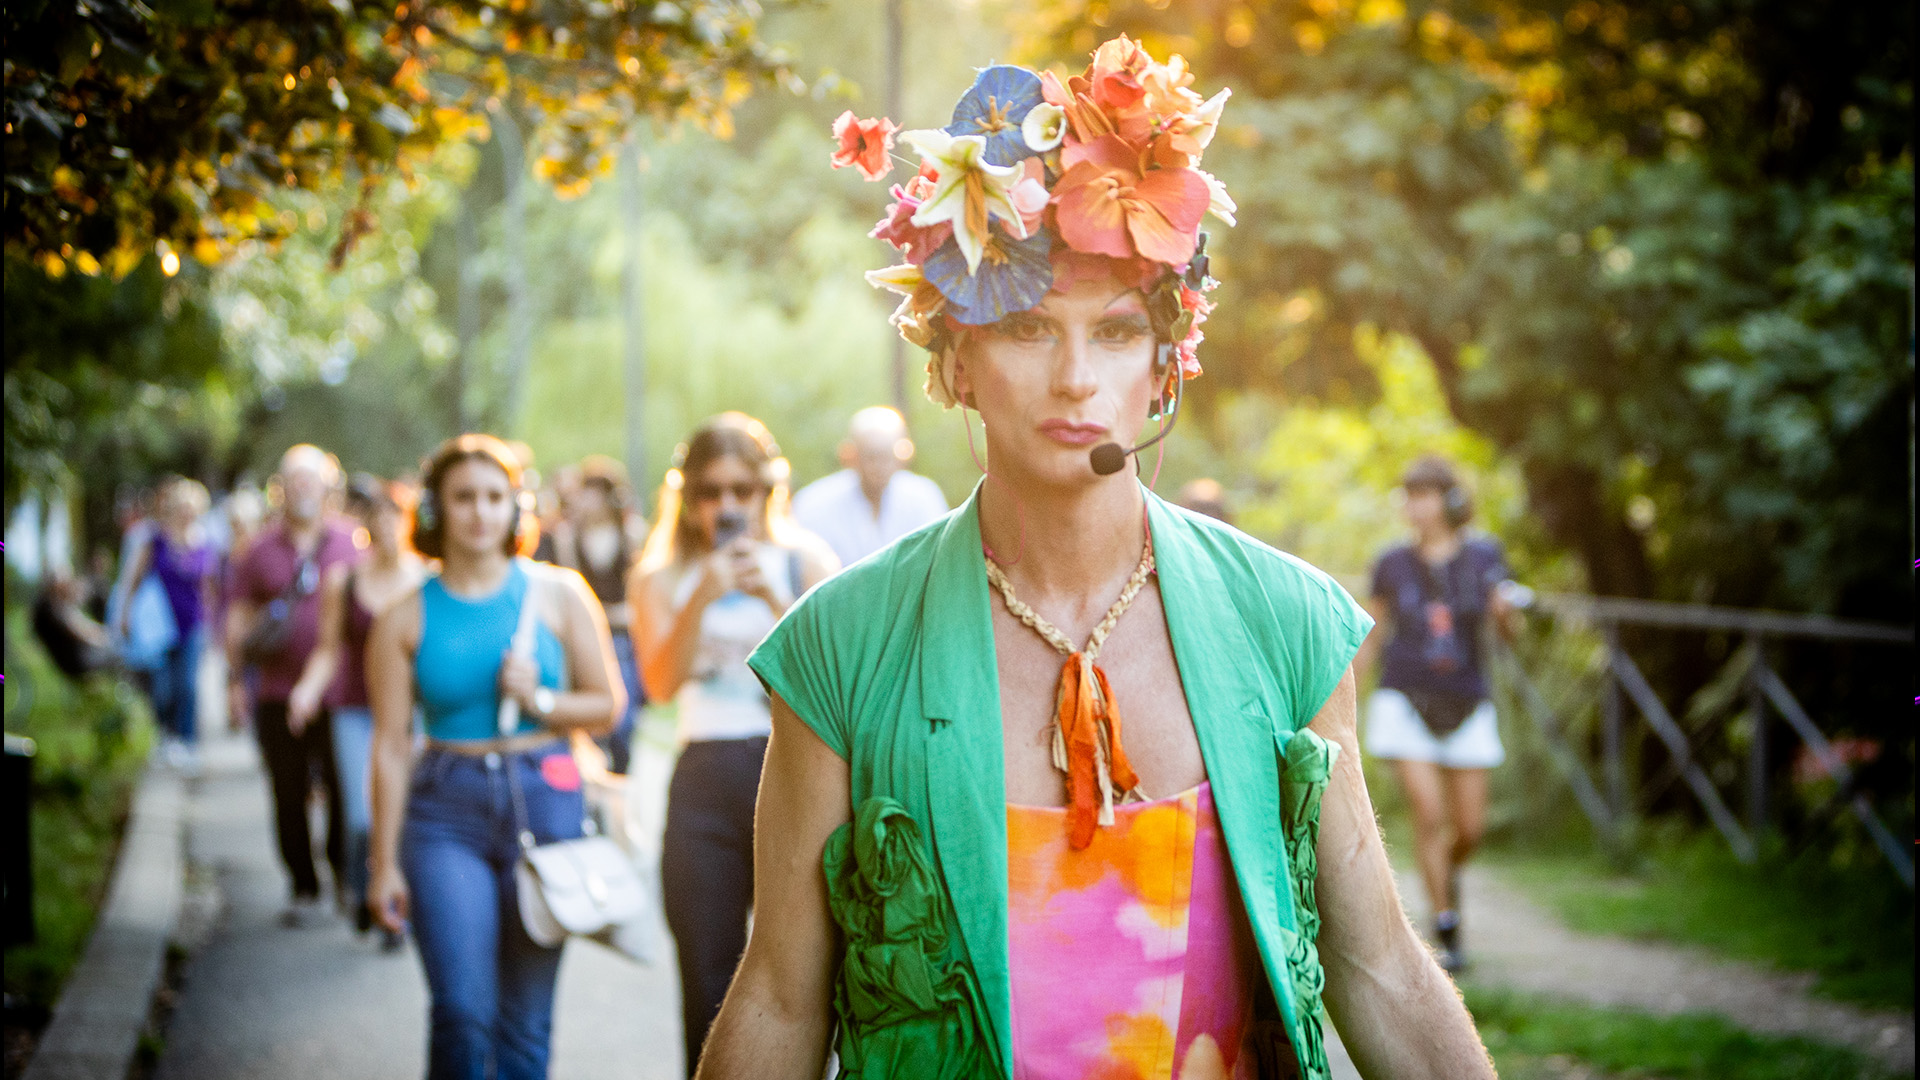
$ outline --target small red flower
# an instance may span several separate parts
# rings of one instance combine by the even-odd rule
[[[839,143],[831,158],[834,168],[856,167],[867,181],[881,181],[891,169],[890,155],[897,126],[888,118],[858,119],[850,109],[835,120],[832,131]]]

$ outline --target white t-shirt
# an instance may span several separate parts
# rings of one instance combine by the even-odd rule
[[[884,491],[877,516],[861,488],[859,476],[854,469],[843,469],[804,487],[792,498],[792,515],[802,527],[824,539],[835,552],[845,567],[944,515],[950,508],[939,486],[931,479],[903,470],[894,473]]]
[[[682,742],[752,738],[769,734],[771,730],[770,700],[745,660],[778,621],[766,601],[735,590],[712,601],[702,613],[700,637],[689,674],[676,696],[679,736]],[[761,543],[755,552],[763,577],[784,606],[793,604],[793,561],[788,549]],[[687,603],[700,578],[697,568],[688,567],[676,584],[673,599],[676,611]]]

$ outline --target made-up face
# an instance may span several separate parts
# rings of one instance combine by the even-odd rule
[[[978,409],[987,429],[994,475],[1060,486],[1079,486],[1101,479],[1091,469],[1088,452],[1103,442],[1132,443],[1144,425],[1157,390],[1153,373],[1156,343],[1143,294],[1108,278],[1076,281],[1066,293],[1050,292],[1037,307],[970,334],[960,348],[953,384],[960,399]]]
[[[746,523],[748,535],[763,540],[768,489],[758,472],[748,463],[737,457],[723,456],[709,462],[685,481],[683,513],[691,515],[701,534],[711,545],[723,514],[740,515]]]
[[[520,511],[517,494],[505,471],[493,462],[478,458],[461,461],[448,469],[440,485],[439,510],[444,522],[443,545],[448,555],[462,554],[472,558],[503,551],[508,534],[515,528]]]

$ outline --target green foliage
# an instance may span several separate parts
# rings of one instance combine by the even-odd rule
[[[110,877],[119,834],[151,738],[143,704],[129,686],[103,675],[77,685],[68,681],[43,654],[28,629],[25,609],[9,605],[6,611],[6,731],[35,739],[32,857],[37,941],[5,950],[5,991],[32,1006],[50,1007],[85,946]]]
[[[158,423],[130,423],[128,417],[154,411],[153,421],[165,421],[168,412],[196,412],[195,391],[218,388],[225,374],[217,327],[202,290],[199,271],[169,279],[151,257],[122,280],[76,275],[55,279],[16,259],[5,259],[4,315],[5,499],[10,508],[25,489],[54,481],[70,467],[97,464],[101,457],[172,453],[177,434]]]
[[[729,110],[762,78],[790,79],[782,60],[754,37],[757,5],[741,0],[680,0],[654,4],[434,2],[243,3],[236,0],[175,0],[150,6],[135,0],[105,0],[76,6],[33,0],[6,7],[5,250],[57,277],[67,272],[126,274],[150,251],[219,260],[246,238],[282,236],[270,195],[286,187],[314,190],[362,182],[396,167],[403,174],[438,145],[485,129],[490,114],[506,108],[535,121],[536,172],[563,190],[579,191],[611,164],[608,151],[638,119],[691,120],[727,131]],[[372,222],[356,217],[341,232],[343,251]]]
[[[1479,987],[1469,981],[1462,994],[1502,1077],[1558,1077],[1572,1074],[1563,1064],[1569,1058],[1603,1071],[1609,1078],[1660,1078],[1664,1080],[1860,1080],[1888,1075],[1856,1052],[1800,1038],[1781,1038],[1749,1034],[1716,1015],[1688,1014],[1660,1017],[1627,1010],[1606,1009]]]
[[[1904,619],[1911,579],[1898,554],[1907,531],[1906,410],[1912,384],[1908,321],[1912,258],[1910,15],[1898,9],[1857,7],[1829,20],[1788,2],[1522,5],[1503,1],[1254,3],[1199,12],[1140,1],[1089,6],[1061,0],[1032,15],[1025,46],[1035,57],[1068,59],[1116,30],[1134,31],[1160,52],[1184,52],[1205,87],[1223,81],[1237,90],[1210,161],[1239,202],[1241,225],[1215,238],[1222,306],[1209,326],[1202,410],[1239,388],[1365,408],[1382,393],[1352,344],[1362,324],[1406,335],[1428,352],[1451,412],[1520,464],[1530,511],[1549,541],[1580,556],[1593,590]]]
[[[1510,878],[1576,930],[1691,945],[1787,971],[1810,971],[1820,976],[1813,989],[1826,996],[1882,1008],[1910,1010],[1914,1003],[1913,897],[1881,862],[1866,862],[1851,868],[1835,867],[1825,851],[1774,852],[1754,867],[1739,864],[1717,837],[1655,836],[1627,874],[1595,857],[1539,852],[1496,852],[1493,857]]]
[[[1369,405],[1342,407],[1304,399],[1276,411],[1268,400],[1245,394],[1223,406],[1216,430],[1253,432],[1261,441],[1249,456],[1258,494],[1243,500],[1239,525],[1322,567],[1360,581],[1374,558],[1389,545],[1405,540],[1406,529],[1393,499],[1403,471],[1420,454],[1439,451],[1457,463],[1476,498],[1476,526],[1504,536],[1518,531],[1523,513],[1520,476],[1510,463],[1500,461],[1490,441],[1464,427],[1447,412],[1430,364],[1412,341],[1361,328],[1350,346],[1380,393]],[[1540,581],[1540,573],[1525,573],[1529,580]]]

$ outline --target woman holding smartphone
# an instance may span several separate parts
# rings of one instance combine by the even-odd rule
[[[441,560],[441,570],[375,618],[366,650],[367,686],[375,721],[373,772],[373,872],[369,900],[383,926],[398,934],[410,918],[431,997],[428,1077],[533,1080],[547,1076],[560,949],[543,947],[527,936],[517,904],[514,874],[524,831],[540,844],[580,837],[584,818],[582,780],[567,746],[570,732],[603,733],[626,704],[601,606],[577,573],[519,558],[533,548],[537,528],[521,497],[521,464],[506,444],[490,436],[469,434],[445,442],[428,462],[415,515],[412,545],[421,555]],[[424,712],[428,748],[414,761],[411,728],[416,701]],[[523,608],[529,608],[532,641],[517,641]]]
[[[687,1073],[691,1073],[745,945],[752,890],[753,817],[762,763],[772,722],[769,699],[745,660],[800,594],[839,568],[831,550],[793,525],[787,514],[787,463],[762,422],[730,411],[705,422],[680,448],[663,487],[655,526],[627,588],[643,682],[652,701],[676,701],[682,750],[670,787],[661,866],[665,912],[680,958]]]

